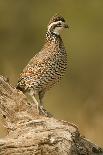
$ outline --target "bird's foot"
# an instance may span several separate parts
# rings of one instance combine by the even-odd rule
[[[47,117],[52,117],[54,116],[45,109],[44,108],[43,106],[39,106],[38,111],[39,109],[39,114],[42,115],[46,116]]]

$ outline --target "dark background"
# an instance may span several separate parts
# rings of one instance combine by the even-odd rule
[[[78,125],[78,126],[82,134],[96,143],[102,146],[103,140],[103,0],[41,0],[0,0],[0,74],[1,74],[10,78],[10,82],[14,85],[16,85],[18,77],[22,70],[28,62],[34,55],[34,54],[40,50],[44,42],[45,35],[47,26],[49,20],[55,13],[59,13],[63,15],[70,26],[70,29],[63,32],[62,35],[66,49],[68,53],[68,69],[65,75],[60,84],[56,86],[46,93],[45,98],[45,105],[48,110],[53,113],[56,118],[66,120]],[[0,136],[3,136],[5,132],[1,124]]]

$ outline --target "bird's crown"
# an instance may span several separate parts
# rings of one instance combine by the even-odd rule
[[[65,20],[60,14],[56,13],[50,20],[48,25],[52,24],[51,23],[60,21],[65,22]]]

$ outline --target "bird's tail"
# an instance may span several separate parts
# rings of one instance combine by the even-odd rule
[[[23,92],[24,91],[22,87],[18,84],[17,83],[16,89],[17,89]]]
[[[20,79],[17,84],[16,89],[21,90],[19,91],[25,92],[25,83],[22,82],[22,79]]]

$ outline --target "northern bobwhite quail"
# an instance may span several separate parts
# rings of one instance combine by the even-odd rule
[[[46,91],[61,79],[61,78],[64,74],[65,71],[67,67],[67,57],[66,50],[65,50],[63,42],[60,36],[60,32],[65,28],[68,28],[68,26],[65,21],[65,19],[61,16],[56,14],[56,15],[51,18],[48,25],[47,30],[46,36],[46,40],[44,45],[40,52],[35,55],[29,62],[27,66],[26,66],[21,74],[17,84],[17,88],[25,93],[27,93],[30,95],[37,106],[39,112],[47,116],[49,115],[47,111],[44,109],[43,104],[43,97]],[[40,95],[39,96],[40,103],[38,103],[35,97],[36,94]]]

